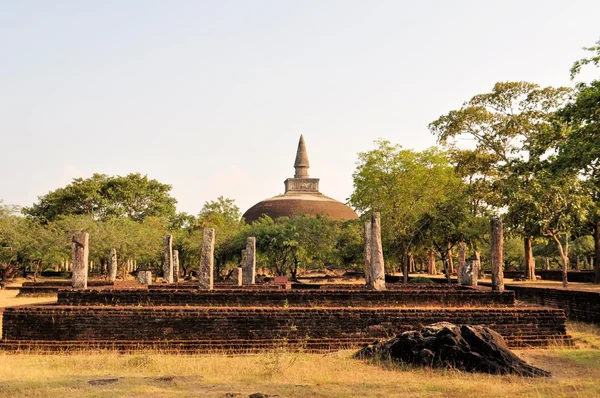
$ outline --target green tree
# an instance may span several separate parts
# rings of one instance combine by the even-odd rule
[[[95,174],[90,178],[85,179],[79,178],[74,179],[72,183],[63,188],[58,189],[38,198],[38,202],[31,207],[23,209],[24,214],[43,222],[49,222],[66,215],[88,215],[99,221],[112,217],[125,217],[137,221],[141,221],[148,217],[171,217],[175,215],[175,208],[176,200],[169,195],[171,186],[136,173],[125,176],[109,176],[102,174]]]
[[[595,282],[600,284],[600,144],[600,83],[600,79],[596,79],[588,83],[584,82],[577,83],[574,101],[568,104],[558,112],[559,118],[570,125],[571,129],[565,140],[558,145],[559,156],[556,164],[559,169],[569,172],[575,171],[581,174],[585,179],[584,185],[591,200],[589,221],[594,229],[595,253]],[[575,79],[584,65],[590,65],[600,66],[600,39],[596,45],[585,49],[593,54],[592,56],[576,61],[571,70],[571,77]]]
[[[488,162],[485,166],[494,171],[493,188],[499,195],[495,210],[506,209],[508,226],[519,231],[524,240],[524,245],[527,249],[525,258],[527,274],[533,279],[533,266],[532,241],[539,233],[533,206],[525,207],[516,198],[532,194],[527,192],[535,177],[535,173],[555,139],[557,130],[554,117],[556,110],[564,104],[571,92],[569,88],[540,87],[536,84],[525,82],[501,82],[495,84],[491,92],[474,96],[460,108],[440,117],[428,126],[442,144],[454,144],[459,137],[474,140],[477,152],[485,155]]]
[[[381,140],[376,142],[377,149],[360,153],[357,168],[353,175],[354,189],[349,202],[364,215],[374,212],[382,212],[382,239],[386,256],[393,261],[401,261],[405,281],[408,276],[408,254],[422,239],[426,225],[423,216],[445,201],[445,198],[461,193],[464,188],[460,179],[455,173],[445,153],[433,148],[420,152],[404,149],[398,145],[392,145],[389,141]]]

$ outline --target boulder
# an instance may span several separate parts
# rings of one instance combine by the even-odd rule
[[[501,335],[486,326],[456,325],[445,322],[430,325],[418,330],[407,331],[390,340],[376,343],[365,347],[356,353],[355,357],[359,359],[391,360],[411,365],[438,368],[451,368],[469,372],[477,372],[495,374],[513,374],[532,377],[549,377],[551,373],[535,367],[526,363],[511,352]]]

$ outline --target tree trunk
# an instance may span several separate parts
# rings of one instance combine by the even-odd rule
[[[600,217],[597,217],[594,228],[594,246],[595,256],[594,261],[595,279],[595,283],[600,283]]]
[[[554,241],[557,245],[562,262],[562,279],[563,287],[566,288],[568,287],[568,253],[565,249],[560,241],[559,236],[555,233],[551,234],[551,236]],[[565,240],[568,245],[568,237],[569,236],[565,235]],[[568,251],[568,246],[566,246],[566,247]]]
[[[497,217],[492,218],[490,223],[491,251],[490,255],[492,271],[492,290],[497,291],[504,291],[503,270],[503,226],[501,218]]]
[[[454,264],[452,256],[453,256],[452,252],[451,245],[449,242],[447,245],[448,251],[447,251],[449,270],[450,274],[454,274],[455,270],[454,268]]]
[[[525,261],[525,277],[527,280],[534,281],[536,280],[535,271],[535,259],[533,255],[533,238],[529,237],[524,237]]]
[[[408,270],[409,264],[409,253],[407,252],[406,251],[403,257],[402,272],[403,270],[403,283],[408,283],[409,269]]]
[[[576,271],[580,271],[580,256],[578,255],[576,256],[575,269]]]
[[[436,275],[435,262],[435,254],[433,250],[431,249],[429,249],[428,254],[428,274],[431,275]]]

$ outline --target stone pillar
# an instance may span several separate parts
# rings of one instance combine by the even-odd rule
[[[365,281],[367,286],[371,286],[371,261],[372,241],[371,237],[372,229],[371,221],[369,218],[364,224],[364,236],[363,234],[364,240],[364,267]]]
[[[172,244],[173,236],[169,234],[163,236],[163,282],[169,283],[173,283],[173,259]]]
[[[150,271],[143,270],[139,270],[137,274],[137,280],[140,285],[151,285],[152,283],[152,272]]]
[[[490,255],[492,272],[491,279],[492,277],[492,291],[504,291],[503,270],[503,224],[500,217],[495,217],[491,219],[490,226],[490,243],[491,251]]]
[[[173,279],[174,283],[179,281],[179,254],[178,250],[173,250]]]
[[[204,228],[200,268],[198,277],[199,279],[199,288],[206,290],[213,290],[214,255],[215,231],[213,228]]]
[[[66,267],[64,259],[61,259],[61,263],[60,268],[61,271],[66,271]]]
[[[241,267],[237,267],[233,269],[232,276],[232,281],[234,286],[242,286],[243,280],[243,270]]]
[[[88,260],[89,252],[89,234],[84,232],[79,232],[74,235],[72,239],[72,261],[73,265],[72,286],[75,289],[87,289]]]
[[[472,286],[477,286],[478,282],[479,260],[473,259],[465,262],[462,268],[461,285]]]
[[[118,264],[117,253],[115,248],[114,247],[111,251],[110,258],[108,266],[108,281],[115,281],[117,274]]]
[[[463,284],[462,278],[464,274],[464,269],[466,261],[466,253],[467,247],[465,242],[460,242],[458,245],[458,253],[457,274],[458,284]]]
[[[382,246],[381,235],[380,212],[374,212],[371,217],[371,239],[372,243],[371,252],[371,273],[370,277],[371,281],[369,288],[376,290],[386,290],[385,281],[385,266]]]
[[[245,258],[244,277],[244,284],[250,285],[255,284],[256,264],[256,257],[255,253],[256,249],[256,237],[248,237],[246,242],[246,246],[244,260]]]

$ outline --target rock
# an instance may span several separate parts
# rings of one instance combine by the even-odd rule
[[[551,373],[529,365],[512,353],[501,336],[490,328],[482,326],[456,325],[441,321],[418,330],[407,331],[390,340],[369,345],[357,352],[354,358],[363,359],[392,360],[412,365],[439,368],[453,368],[464,371],[497,374],[513,374],[532,377],[549,377]]]

